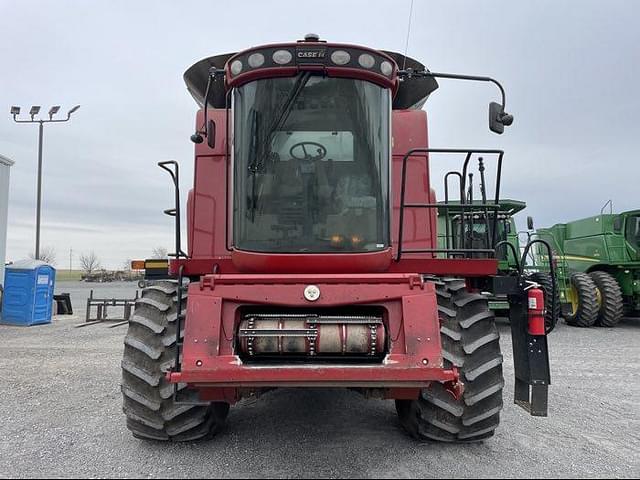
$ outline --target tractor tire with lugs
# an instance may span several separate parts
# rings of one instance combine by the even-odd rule
[[[422,391],[418,400],[396,400],[396,408],[402,426],[414,437],[421,440],[451,442],[476,442],[492,436],[498,426],[503,405],[502,394],[504,383],[502,368],[503,357],[500,350],[499,333],[496,327],[494,314],[489,308],[487,299],[480,294],[467,292],[464,280],[446,279],[437,285],[438,306],[441,323],[441,338],[445,368],[458,367],[464,387],[463,397],[457,400],[444,388],[443,384],[435,382]]]
[[[589,274],[599,292],[600,304],[597,318],[596,325],[606,327],[612,327],[619,323],[623,316],[624,310],[624,306],[621,289],[615,278],[607,272],[600,271],[596,271]]]
[[[560,292],[557,284],[554,292],[552,278],[550,274],[545,272],[534,272],[526,278],[529,280],[538,283],[543,291],[545,303],[545,332],[548,334],[554,329],[560,316],[561,308]],[[555,302],[553,301],[555,296]]]
[[[583,327],[590,327],[594,325],[597,319],[599,309],[597,301],[597,296],[596,287],[590,276],[584,273],[576,273],[571,276],[570,281],[571,288],[574,289],[577,296],[577,305],[573,312],[566,317],[566,323],[572,326]]]
[[[214,402],[206,406],[179,405],[174,402],[173,394],[175,386],[166,380],[165,373],[175,366],[178,283],[173,281],[160,281],[149,284],[142,292],[141,298],[137,300],[124,342],[125,346],[122,364],[122,378],[123,408],[127,421],[127,426],[134,436],[142,439],[164,441],[190,441],[211,437],[221,429],[230,407],[227,403]],[[183,294],[182,311],[186,311],[186,294]],[[180,385],[180,390],[186,386]]]

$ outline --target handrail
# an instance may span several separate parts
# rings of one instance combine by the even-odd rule
[[[403,253],[446,253],[450,255],[456,255],[465,254],[465,258],[470,258],[471,253],[495,253],[495,249],[497,230],[497,222],[498,218],[497,211],[500,207],[499,203],[500,185],[502,169],[503,151],[494,149],[448,149],[426,148],[415,148],[410,150],[403,156],[402,163],[398,241],[398,246],[395,261],[400,262]],[[460,208],[461,224],[461,242],[460,247],[466,247],[463,241],[464,233],[464,222],[468,216],[469,221],[473,223],[473,213],[475,208],[491,209],[496,211],[493,216],[492,241],[488,249],[459,248],[433,249],[421,249],[403,250],[403,237],[405,208],[444,208],[447,221],[446,229],[447,233],[446,245],[449,246],[449,210],[454,207]],[[407,162],[410,156],[418,154],[428,160],[431,153],[462,153],[466,154],[461,172],[450,171],[445,176],[445,204],[423,203],[406,203],[406,194]],[[473,154],[484,154],[497,155],[496,186],[495,190],[494,203],[487,203],[483,200],[481,204],[466,203],[465,195],[468,166]],[[448,179],[452,175],[456,175],[460,181],[460,204],[450,204]]]
[[[175,253],[169,254],[169,256],[178,259],[181,257],[187,257],[187,255],[181,248],[181,226],[180,203],[179,178],[179,164],[174,160],[170,160],[168,161],[158,162],[158,166],[167,172],[168,172],[172,179],[174,186],[174,196],[175,204],[174,208],[164,210],[165,214],[175,217]]]

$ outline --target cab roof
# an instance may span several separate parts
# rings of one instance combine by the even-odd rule
[[[438,82],[433,77],[411,77],[402,80],[393,100],[393,110],[421,109],[430,94],[438,88]],[[234,52],[212,56],[201,60],[192,65],[184,74],[184,80],[190,93],[200,107],[204,106],[204,99],[210,68],[223,69],[230,58],[238,53]],[[387,51],[381,51],[393,59],[400,69],[409,68],[415,71],[426,70],[425,66],[416,60],[399,53]],[[212,82],[210,97],[210,104],[215,108],[225,108],[227,90],[223,81]]]
[[[526,203],[522,201],[507,199],[500,199],[499,205],[500,207],[498,211],[501,214],[512,216],[526,208]],[[444,213],[445,209],[442,207],[448,205],[450,212],[457,212],[461,211],[460,205],[460,201],[449,201],[447,205],[443,200],[438,202],[439,208],[438,206],[439,213]],[[479,205],[483,203],[481,200],[474,200],[472,205]],[[487,200],[486,204],[494,204],[493,200]],[[465,208],[469,208],[470,204],[465,204]]]

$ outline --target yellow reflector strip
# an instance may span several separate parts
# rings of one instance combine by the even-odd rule
[[[152,261],[148,260],[144,262],[144,268],[147,269],[157,269],[168,268],[168,260],[154,260]]]

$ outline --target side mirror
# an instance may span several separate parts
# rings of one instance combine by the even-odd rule
[[[489,127],[491,131],[498,134],[503,134],[505,126],[510,126],[513,122],[513,116],[505,112],[503,106],[496,102],[491,102],[489,105]]]
[[[622,228],[623,220],[621,216],[617,216],[613,221],[613,228],[616,233],[618,233],[622,231]]]
[[[534,224],[532,216],[528,216],[527,219],[527,226],[528,230],[533,230],[534,228]]]
[[[207,143],[209,147],[213,149],[215,147],[216,127],[214,120],[208,120],[206,131]]]

